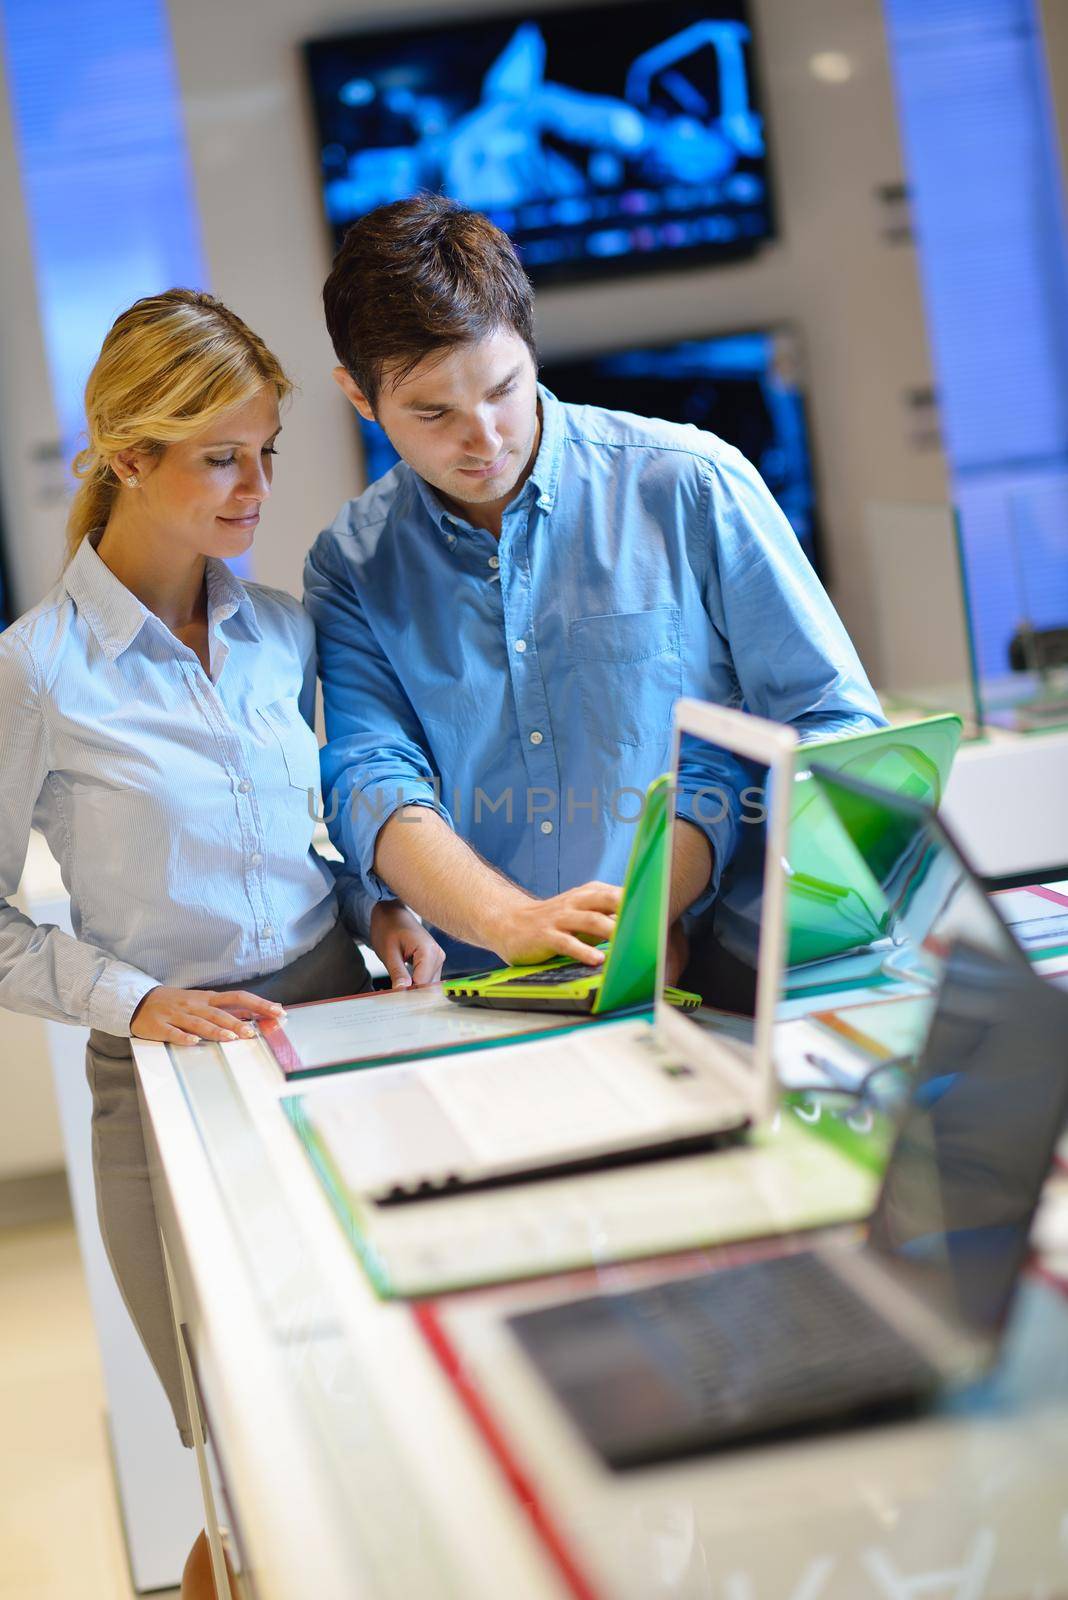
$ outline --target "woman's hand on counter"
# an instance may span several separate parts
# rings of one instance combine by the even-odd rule
[[[414,914],[401,901],[379,901],[372,910],[370,926],[370,943],[376,954],[386,967],[393,989],[427,986],[440,980],[445,953]]]
[[[175,1044],[197,1044],[204,1040],[231,1042],[256,1035],[250,1019],[276,1020],[284,1014],[284,1007],[242,990],[219,992],[208,990],[181,989],[158,986],[146,994],[132,1016],[130,1027],[131,1035],[136,1038]]]

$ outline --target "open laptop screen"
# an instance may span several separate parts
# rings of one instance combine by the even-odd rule
[[[804,1017],[818,1030],[805,1048],[825,1066],[828,1044],[835,1044],[831,1066],[841,1066],[856,1083],[862,1070],[917,1056],[926,1036],[947,950],[961,936],[1011,965],[1025,959],[932,808],[908,796],[830,769],[815,759],[799,764],[787,848],[787,1001],[779,1016]],[[806,1081],[796,1071],[786,1081]]]
[[[944,977],[907,1113],[892,1154],[869,1235],[869,1245],[908,1277],[916,1288],[976,1334],[994,1333],[1003,1319],[1027,1244],[1031,1220],[1068,1108],[1068,999],[1016,961],[1007,963],[989,952],[959,941],[947,952]]]
[[[796,964],[826,960],[864,948],[885,934],[886,902],[867,864],[847,835],[820,784],[811,779],[812,764],[937,808],[941,801],[961,732],[960,718],[945,714],[910,724],[809,741],[798,751],[796,779],[791,803],[788,900],[789,960]]]
[[[1023,962],[1022,954],[979,882],[935,813],[928,807],[812,763],[813,774],[878,886],[885,905],[885,930],[894,945],[910,947],[917,975],[937,982],[951,941],[960,937],[1013,965]]]

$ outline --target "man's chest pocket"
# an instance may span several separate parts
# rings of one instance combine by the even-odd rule
[[[647,611],[576,618],[569,624],[569,646],[572,666],[578,680],[584,721],[588,733],[604,746],[662,744],[669,737],[672,706],[682,692],[681,625],[679,608],[663,605]]]

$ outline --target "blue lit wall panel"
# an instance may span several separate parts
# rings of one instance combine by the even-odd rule
[[[81,393],[87,373],[113,317],[136,297],[176,285],[202,286],[206,280],[187,157],[166,10],[161,0],[0,0],[0,14],[47,357],[65,450],[72,452],[81,426]]]
[[[16,141],[32,249],[43,338],[63,450],[69,460],[81,443],[83,386],[105,334],[117,314],[138,297],[174,286],[205,287],[206,277],[164,0],[0,0],[0,41],[8,75]]]
[[[1068,576],[1062,517],[1068,486],[1068,286],[1061,188],[1038,23],[1031,0],[885,0],[919,252],[919,262],[955,497],[959,505],[980,672],[989,677],[1006,672],[1008,640],[1025,616],[1039,627],[1068,623]]]

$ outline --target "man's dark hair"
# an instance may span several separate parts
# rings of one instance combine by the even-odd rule
[[[483,215],[435,194],[426,193],[371,210],[347,231],[322,291],[327,325],[337,358],[375,407],[386,368],[392,381],[402,381],[428,355],[486,337],[505,327],[525,341],[536,363],[533,291],[509,238]]]

